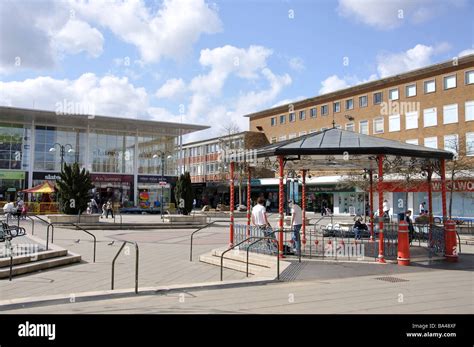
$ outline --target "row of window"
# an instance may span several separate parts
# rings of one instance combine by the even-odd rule
[[[443,86],[444,90],[452,89],[457,87],[457,74],[453,74],[443,77]],[[423,81],[423,89],[425,94],[433,93],[436,92],[436,79]],[[417,96],[417,86],[416,82],[405,86],[405,97],[407,98]],[[270,118],[270,125],[275,126],[278,124],[286,124],[287,115],[280,115],[279,118],[276,116]],[[400,96],[399,88],[393,88],[388,90],[388,99],[391,101],[399,100]],[[474,70],[465,72],[465,84],[474,84]],[[383,92],[375,92],[373,95],[373,104],[376,105],[381,104],[383,99]],[[359,108],[363,108],[368,106],[368,95],[359,96]],[[349,99],[345,100],[345,110],[352,110],[354,107],[354,102],[353,97]],[[333,102],[333,112],[336,113],[341,112],[341,101]],[[321,106],[321,115],[325,116],[329,114],[329,105],[327,104]],[[288,116],[288,122],[296,122],[296,112],[290,112]],[[310,109],[310,118],[317,118],[317,107],[315,107]],[[306,114],[305,110],[298,111],[299,120],[306,120]]]
[[[221,148],[221,143],[214,143],[212,144],[202,145],[186,148],[183,149],[183,154],[184,158],[195,157],[220,152]],[[244,138],[239,139],[231,140],[224,141],[226,148],[244,148]]]

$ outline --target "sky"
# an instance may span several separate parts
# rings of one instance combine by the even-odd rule
[[[229,124],[234,123],[242,130],[248,130],[248,119],[244,115],[443,61],[474,52],[474,2],[467,0],[294,0],[225,0],[212,2],[204,0],[98,1],[0,0],[0,105],[76,113],[210,125],[211,129],[187,135],[184,142],[219,136]]]

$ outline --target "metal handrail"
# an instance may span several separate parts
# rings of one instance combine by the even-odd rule
[[[190,239],[190,260],[192,263],[193,247],[193,242],[194,234],[206,228],[207,228],[215,223],[220,222],[228,222],[228,220],[216,220],[211,222],[206,224],[206,225],[199,228],[192,233]]]
[[[52,227],[52,238],[51,243],[53,243],[54,235],[54,227],[53,223],[49,222],[42,218],[41,218],[37,215],[32,215],[35,217],[39,220],[49,225],[47,226],[46,241],[46,250],[50,249],[49,248],[49,235],[50,227]]]
[[[124,241],[122,245],[117,253],[114,258],[112,262],[111,284],[111,290],[114,290],[114,282],[115,266],[115,262],[124,247],[126,243],[134,244],[135,246],[136,253],[135,272],[135,293],[138,294],[138,280],[139,260],[139,248],[137,242],[134,242]]]
[[[83,228],[79,226],[75,223],[70,223],[73,225],[78,229],[83,231],[88,234],[92,236],[94,240],[93,255],[93,261],[95,264],[96,256],[96,239],[95,235]]]
[[[220,280],[223,281],[223,258],[226,253],[238,246],[252,239],[258,239],[262,240],[264,239],[273,240],[273,242],[277,242],[277,249],[279,249],[279,242],[275,238],[267,237],[252,236],[245,239],[238,243],[239,244],[234,245],[226,250],[221,254],[220,271]],[[278,280],[279,278],[279,255],[277,251],[276,255],[278,258],[278,263],[277,267],[278,273]]]
[[[121,209],[116,210],[118,211],[118,214],[120,217],[120,229],[122,229],[123,220],[122,219],[122,214],[120,210]],[[117,212],[115,213],[114,214],[114,223],[116,223],[116,218]]]
[[[246,277],[248,277],[249,271],[249,251],[252,246],[257,243],[262,241],[264,239],[260,239],[256,241],[255,241],[247,246],[246,255]],[[278,252],[277,253],[277,278],[279,281],[280,277],[280,258]],[[268,237],[267,235],[266,239],[270,239],[274,241],[276,241],[277,245],[277,250],[279,246],[279,241],[274,238]],[[300,257],[301,255],[301,246],[300,248]],[[221,282],[222,280],[222,275],[221,277]]]

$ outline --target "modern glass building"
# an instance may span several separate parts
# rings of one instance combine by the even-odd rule
[[[209,128],[206,126],[100,116],[76,115],[61,115],[54,112],[6,107],[0,107],[0,201],[7,201],[15,198],[18,191],[35,186],[47,180],[54,181],[60,171],[62,159],[65,163],[77,163],[91,172],[96,194],[100,201],[112,198],[117,204],[148,207],[160,200],[163,191],[163,201],[168,204],[171,200],[171,188],[178,171],[179,147],[182,135]]]

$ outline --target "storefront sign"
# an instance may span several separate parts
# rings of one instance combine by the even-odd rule
[[[408,184],[404,182],[383,182],[382,187],[383,191],[396,192],[428,192],[428,183],[425,181],[413,181]],[[474,192],[474,180],[458,180],[454,181],[454,186],[452,182],[447,180],[446,183],[446,189],[449,193],[453,187],[453,191],[458,192]],[[431,182],[432,192],[441,192],[441,180],[436,180]]]
[[[5,180],[24,180],[25,178],[25,172],[21,171],[14,171],[0,170],[0,179]]]
[[[60,180],[60,177],[58,173],[44,172],[34,172],[33,175],[33,180],[49,180],[51,181]]]
[[[312,185],[307,185],[306,190],[307,188],[307,192],[311,192],[315,193],[320,192],[324,193],[327,192],[354,192],[356,188],[347,187],[343,185],[331,184],[333,185],[316,185],[318,186]]]
[[[94,182],[105,182],[110,183],[117,182],[115,183],[124,182],[132,183],[133,181],[133,176],[131,175],[123,175],[103,174],[91,174],[91,180]]]
[[[160,182],[164,182],[164,184],[167,184],[172,183],[176,181],[176,177],[168,176],[163,176],[165,177],[160,176],[146,175],[139,175],[138,178],[138,183],[151,183],[160,184]]]

